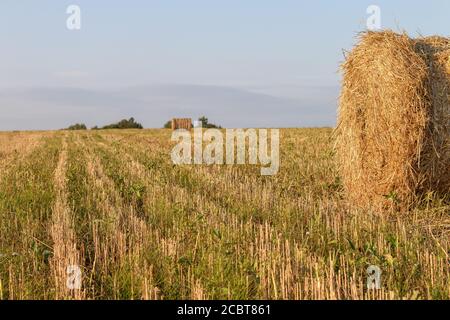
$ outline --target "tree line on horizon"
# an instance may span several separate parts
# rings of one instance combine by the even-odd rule
[[[92,130],[96,130],[119,129],[143,129],[142,124],[138,122],[132,117],[129,119],[123,119],[116,123],[111,124],[101,127],[95,126],[90,129]],[[202,123],[202,128],[222,128],[222,127],[212,123],[210,123],[208,118],[204,116],[197,119]],[[88,130],[87,126],[83,123],[77,123],[62,130]],[[171,128],[171,119],[164,124],[163,128]]]
[[[129,119],[123,119],[116,123],[111,124],[101,127],[95,126],[90,129],[92,130],[96,130],[117,129],[143,129],[143,125],[137,122],[136,122],[134,118],[132,117]],[[87,126],[83,123],[77,123],[66,128],[66,130],[87,130]]]

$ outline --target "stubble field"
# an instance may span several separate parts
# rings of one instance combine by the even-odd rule
[[[170,130],[120,130],[65,132],[22,132],[0,133],[0,299],[450,299],[449,245],[450,235],[450,208],[447,202],[432,195],[417,208],[407,213],[384,214],[353,208],[346,204],[334,159],[332,129],[286,129],[280,131],[280,172],[274,176],[260,176],[260,166],[243,165],[225,166],[174,166],[170,157]],[[371,265],[379,266],[382,271],[380,290],[366,290],[367,268]],[[78,266],[81,273],[81,289],[69,289],[68,266]]]

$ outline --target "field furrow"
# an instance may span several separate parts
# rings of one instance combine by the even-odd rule
[[[50,232],[53,243],[53,256],[50,263],[54,277],[55,289],[55,299],[68,299],[72,298],[79,299],[84,299],[84,293],[81,287],[82,256],[77,246],[76,235],[74,229],[74,223],[73,212],[70,210],[68,202],[66,173],[67,169],[67,142],[65,137],[63,137],[63,143],[54,177],[55,199],[52,215],[52,223],[50,228]],[[75,277],[71,280],[69,276]]]

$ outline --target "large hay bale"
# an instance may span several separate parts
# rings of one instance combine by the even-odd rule
[[[422,195],[430,191],[449,194],[450,186],[450,39],[438,37],[411,39],[405,34],[399,34],[389,31],[382,32],[369,32],[361,34],[359,43],[348,56],[342,67],[344,76],[339,109],[336,150],[342,179],[347,196],[351,203],[359,206],[408,208]]]

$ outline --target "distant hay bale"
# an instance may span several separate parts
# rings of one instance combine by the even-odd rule
[[[445,194],[450,192],[450,39],[439,37],[412,39],[405,34],[399,34],[389,31],[369,32],[361,34],[359,43],[348,56],[343,66],[343,84],[340,100],[336,147],[338,162],[346,194],[351,204],[381,208],[392,207],[400,209],[407,209],[423,195],[429,191]]]
[[[192,119],[188,118],[173,118],[171,122],[171,126],[172,130],[182,129],[191,130],[192,128]]]

